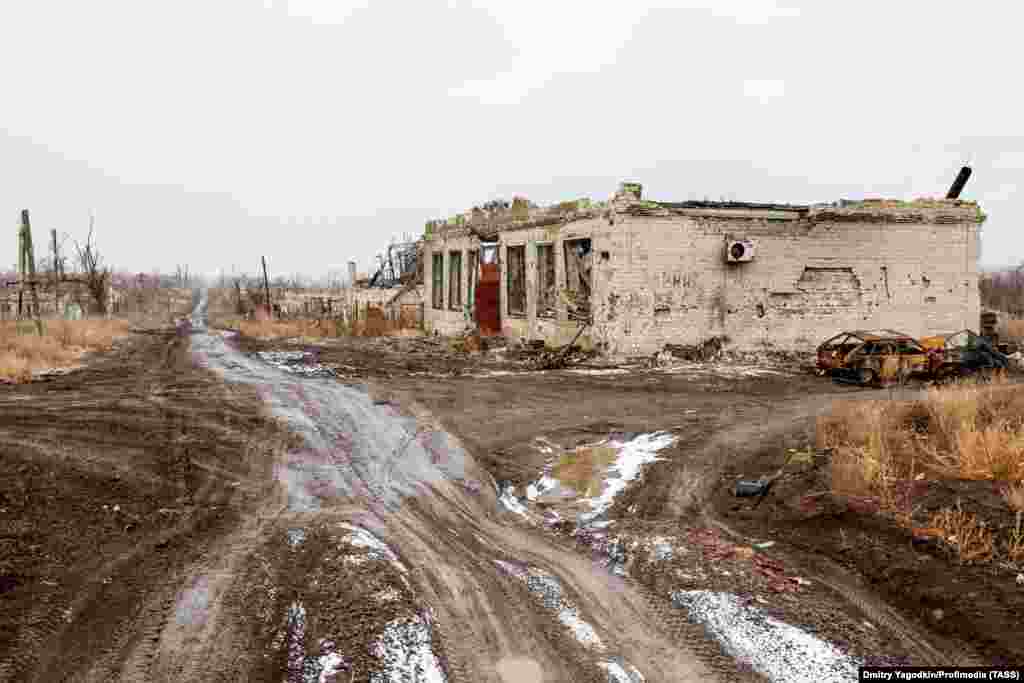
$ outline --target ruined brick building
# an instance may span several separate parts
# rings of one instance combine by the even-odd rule
[[[753,350],[762,348],[807,349],[844,328],[893,328],[916,336],[976,326],[980,310],[977,264],[983,215],[975,202],[961,200],[849,201],[807,206],[729,202],[655,202],[642,200],[640,184],[624,183],[609,202],[593,205],[584,200],[539,210],[522,205],[496,211],[475,210],[447,221],[428,223],[423,248],[425,326],[446,335],[473,328],[514,338],[564,344],[576,334],[580,319],[593,319],[579,343],[615,354],[650,354],[670,344],[693,344],[715,336],[727,336],[735,348]]]

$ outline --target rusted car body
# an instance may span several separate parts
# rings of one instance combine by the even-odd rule
[[[938,379],[942,379],[977,374],[992,376],[1006,371],[1010,364],[1009,358],[992,346],[988,340],[968,329],[964,329],[954,333],[942,334],[923,338],[920,343],[932,353],[931,372]]]
[[[817,368],[840,380],[869,385],[892,382],[911,377],[929,375],[934,363],[932,354],[910,335],[893,330],[868,330],[847,331],[827,340],[817,349]]]

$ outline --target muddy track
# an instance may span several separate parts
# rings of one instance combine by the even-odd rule
[[[227,392],[214,375],[192,367],[187,337],[169,331],[132,338],[108,358],[96,360],[88,369],[0,395],[0,461],[16,475],[4,479],[17,484],[0,492],[0,506],[4,512],[0,536],[4,558],[0,571],[16,589],[4,593],[0,633],[9,634],[0,643],[0,681],[104,680],[147,680],[136,673],[147,668],[140,660],[125,657],[151,638],[173,601],[186,568],[217,538],[236,526],[248,500],[263,498],[270,454],[288,440],[287,432],[259,417],[256,397]]]
[[[800,566],[805,577],[828,588],[841,600],[853,606],[867,618],[898,638],[904,650],[914,653],[923,666],[943,666],[953,662],[961,666],[983,666],[983,662],[932,635],[924,633],[863,584],[863,580],[822,555],[803,556],[798,561],[796,552],[788,556],[784,546],[776,552],[795,566]],[[707,454],[716,454],[731,447],[737,452],[749,451],[758,445],[778,442],[779,436],[803,428],[809,436],[813,431],[814,419],[830,410],[831,402],[816,396],[774,406],[770,409],[748,414],[742,424],[732,428],[719,431],[703,449],[704,453],[696,458],[710,460]],[[696,511],[705,524],[720,530],[733,540],[749,546],[761,540],[745,536],[717,514],[712,506],[706,503],[713,486],[718,485],[719,468],[710,467],[699,480],[681,475],[677,477],[673,499],[687,502],[690,511]],[[860,392],[858,398],[864,400],[887,398],[888,394],[884,389]],[[905,392],[901,398],[920,399],[922,391]],[[683,514],[683,504],[676,508],[677,514]]]
[[[451,435],[437,429],[421,406],[395,407],[331,380],[296,378],[236,352],[224,338],[204,331],[200,318],[191,339],[194,357],[233,385],[254,388],[273,413],[304,438],[300,446],[280,450],[262,498],[240,513],[233,530],[206,545],[206,552],[150,596],[147,606],[122,630],[140,635],[107,650],[82,680],[100,680],[120,666],[117,681],[314,680],[330,666],[344,666],[337,680],[439,680],[502,683],[533,680],[521,676],[526,666],[546,681],[640,681],[634,674],[610,674],[638,670],[646,681],[707,680],[711,672],[686,644],[707,646],[707,640],[683,629],[666,599],[610,573],[604,565],[515,522],[502,513],[489,477]],[[418,640],[419,663],[413,673],[397,674],[410,655],[408,640]],[[375,595],[396,595],[374,604],[366,599],[371,587]],[[176,584],[176,601],[166,597]]]

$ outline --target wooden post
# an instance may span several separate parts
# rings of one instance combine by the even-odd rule
[[[36,289],[34,253],[32,242],[29,214],[29,210],[23,209],[21,215],[21,229],[23,236],[21,240],[22,252],[19,256],[19,262],[23,264],[22,277],[22,290],[27,279],[32,297],[32,302],[30,306],[34,308],[33,314],[38,335],[43,336],[43,328],[40,316],[38,293]]]
[[[60,311],[59,282],[60,278],[60,263],[57,242],[57,234],[56,229],[51,229],[51,242],[53,254],[53,274],[54,304],[55,314],[59,315]]]
[[[273,310],[270,298],[269,280],[268,278],[266,262],[265,256],[262,257],[262,263],[264,279],[266,304],[268,313],[268,317],[273,318]]]

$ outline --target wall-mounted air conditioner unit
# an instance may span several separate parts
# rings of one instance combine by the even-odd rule
[[[725,253],[727,262],[732,263],[749,262],[753,260],[755,251],[753,242],[746,240],[727,240]]]

